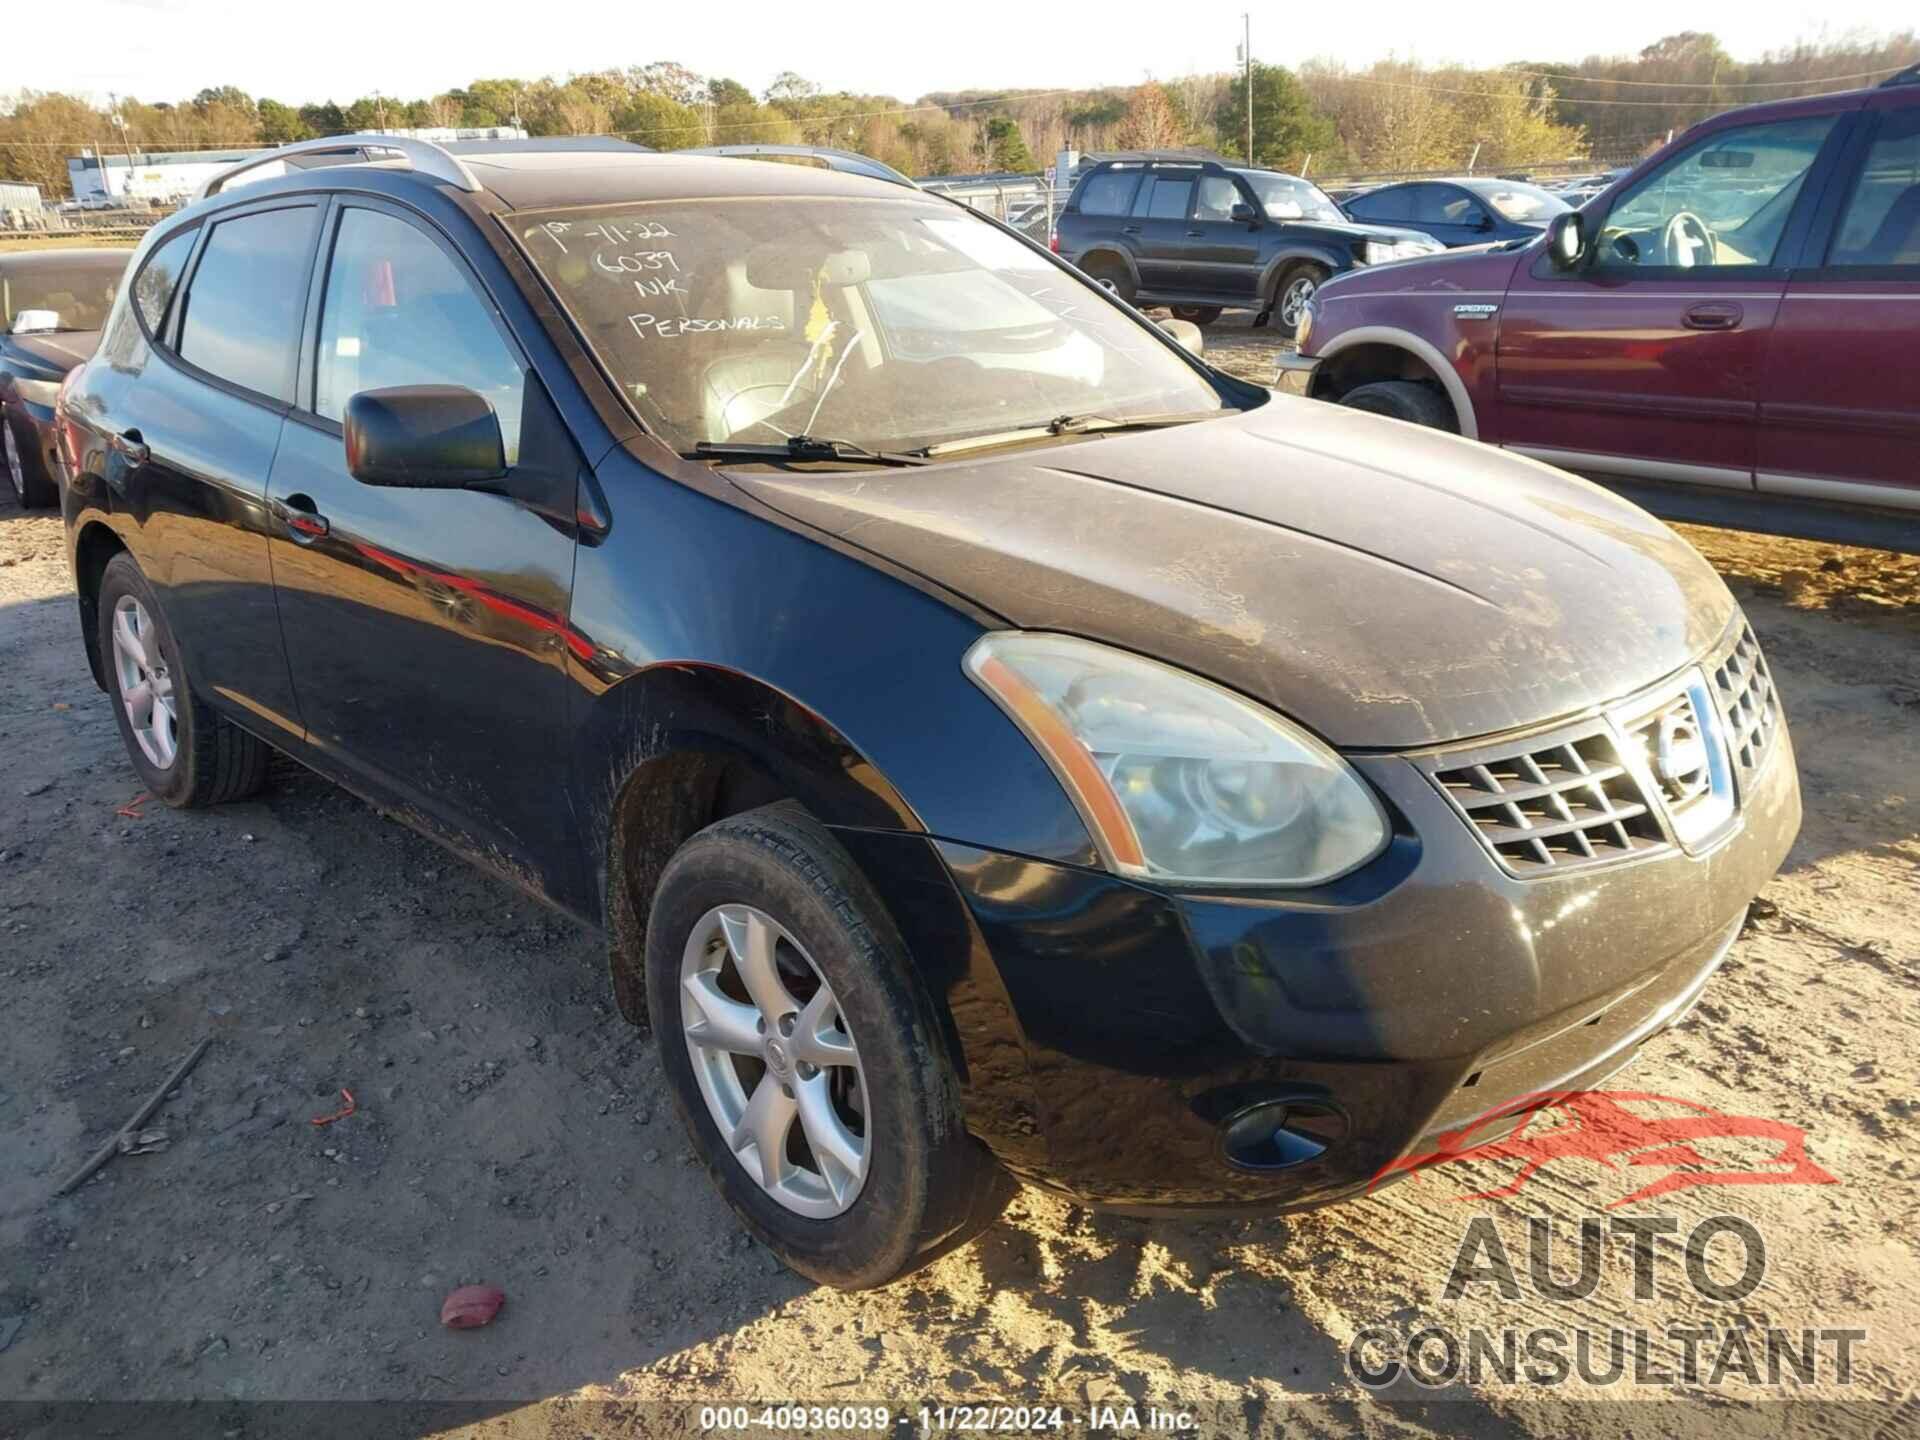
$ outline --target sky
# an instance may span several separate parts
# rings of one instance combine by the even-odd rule
[[[1093,7],[1042,0],[890,0],[840,0],[814,5],[754,0],[690,5],[530,4],[523,0],[335,0],[320,5],[210,0],[69,0],[53,11],[76,42],[0,46],[0,97],[23,88],[77,92],[102,102],[111,91],[149,101],[188,97],[205,87],[226,84],[293,104],[374,93],[417,99],[480,78],[532,78],[664,60],[739,80],[757,93],[780,71],[795,70],[826,88],[913,98],[932,91],[993,87],[1029,89],[1135,83],[1233,67],[1247,0],[1185,0],[1175,5],[1115,0]],[[1253,54],[1260,61],[1292,65],[1316,57],[1362,66],[1387,56],[1478,65],[1629,53],[1683,28],[1711,32],[1739,59],[1806,40],[1878,34],[1913,24],[1913,13],[1895,0],[1825,0],[1816,23],[1797,4],[1699,0],[1677,6],[1606,6],[1539,0],[1504,3],[1263,4],[1252,11]]]

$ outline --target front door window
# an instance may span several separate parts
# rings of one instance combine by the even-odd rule
[[[1601,228],[1595,263],[1604,272],[1656,267],[1687,269],[1765,266],[1773,264],[1790,214],[1801,187],[1836,119],[1831,115],[1736,128],[1713,136],[1632,185],[1614,204]]]

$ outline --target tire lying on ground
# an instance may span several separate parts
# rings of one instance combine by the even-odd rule
[[[838,843],[800,807],[785,802],[718,821],[688,840],[667,864],[653,902],[645,944],[649,1015],[682,1119],[713,1180],[753,1234],[798,1272],[839,1288],[871,1288],[904,1275],[969,1239],[1001,1209],[1012,1187],[962,1122],[958,1083],[932,1003],[878,897]]]

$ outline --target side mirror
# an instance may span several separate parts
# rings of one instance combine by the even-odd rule
[[[1555,216],[1547,227],[1547,245],[1553,264],[1560,269],[1571,269],[1581,261],[1587,248],[1582,212],[1568,211]]]
[[[48,309],[23,309],[17,313],[11,327],[11,334],[41,333],[59,330],[60,318],[58,312]]]
[[[343,423],[348,470],[357,480],[372,485],[414,488],[460,488],[505,477],[507,470],[500,424],[490,404],[477,393],[459,386],[421,385],[357,392],[348,402]]]
[[[1483,211],[1476,220],[1474,228],[1478,231],[1488,231],[1495,228],[1495,222],[1492,216]]]
[[[1158,327],[1184,349],[1196,357],[1202,355],[1204,347],[1204,337],[1200,327],[1192,322],[1174,318],[1157,321]]]
[[[1234,223],[1257,223],[1259,217],[1254,207],[1243,202],[1233,204],[1230,213],[1230,220]]]

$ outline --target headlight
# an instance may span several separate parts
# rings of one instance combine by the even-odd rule
[[[1422,240],[1405,240],[1392,242],[1368,240],[1363,243],[1363,263],[1374,264],[1438,253],[1443,247],[1435,242]]]
[[[43,406],[51,407],[55,403],[60,387],[59,380],[43,380],[19,378],[15,382],[15,387],[22,400]]]
[[[1002,631],[982,637],[966,653],[965,670],[1032,740],[1074,800],[1110,869],[1129,876],[1169,881],[1300,886],[1321,883],[1351,871],[1377,855],[1388,841],[1387,818],[1370,790],[1337,754],[1290,722],[1220,686],[1143,657],[1070,636]]]
[[[1295,341],[1295,349],[1300,353],[1306,353],[1310,335],[1317,318],[1317,300],[1310,296],[1302,307],[1301,314],[1296,326]]]

